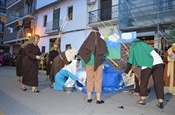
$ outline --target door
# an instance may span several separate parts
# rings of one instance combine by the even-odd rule
[[[112,0],[101,0],[101,7],[100,8],[101,10],[100,15],[101,13],[100,18],[102,21],[109,20],[111,19],[112,9]]]

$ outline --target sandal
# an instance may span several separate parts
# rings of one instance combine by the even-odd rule
[[[136,102],[136,103],[141,105],[145,105],[146,104],[145,100],[141,99]]]
[[[37,89],[36,89],[31,92],[35,93],[37,93],[41,92]]]
[[[22,91],[26,91],[28,89],[26,87],[22,87],[21,89]]]
[[[130,95],[137,96],[141,95],[140,94],[140,93],[134,91],[130,93]]]
[[[17,82],[21,82],[21,79],[19,78],[17,78]]]
[[[161,109],[165,108],[164,107],[163,102],[159,102],[157,103],[159,104],[155,105]]]

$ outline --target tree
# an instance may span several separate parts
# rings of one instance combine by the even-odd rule
[[[173,22],[169,27],[169,33],[167,33],[165,34],[167,38],[169,41],[169,45],[172,45],[172,43],[175,43],[175,19]]]

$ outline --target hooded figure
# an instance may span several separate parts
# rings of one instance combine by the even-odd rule
[[[99,29],[97,27],[93,27],[89,35],[82,45],[79,50],[79,54],[82,60],[82,66],[85,67],[87,75],[87,86],[88,102],[91,102],[92,100],[91,94],[93,90],[94,87],[95,89],[95,90],[97,97],[97,104],[105,103],[103,102],[105,101],[101,100],[101,96],[102,78],[102,65],[108,54],[108,52],[107,47],[105,42],[100,36]]]
[[[106,59],[104,54],[106,54],[108,52],[107,47],[105,42],[100,36],[99,29],[96,27],[94,27],[89,35],[82,45],[79,50],[79,54],[80,56],[86,64],[90,61],[91,53],[95,54],[94,55],[94,71],[103,63],[105,59]]]
[[[50,75],[50,79],[52,83],[55,81],[55,77],[56,73],[60,70],[66,65],[70,63],[75,57],[77,55],[77,51],[74,49],[68,49],[70,50],[66,50],[66,51],[61,53],[53,59],[51,70]],[[53,85],[50,86],[53,87]]]
[[[55,45],[53,46],[51,51],[49,51],[47,64],[46,65],[46,76],[47,74],[46,81],[49,77],[50,73],[53,61],[55,57],[59,55],[58,49],[58,45]]]
[[[169,48],[167,52],[165,52],[164,57],[165,66],[164,73],[164,78],[165,88],[164,86],[165,93],[170,93],[174,95],[175,95],[175,42],[174,44],[173,42],[172,47]]]
[[[78,78],[79,77],[75,76],[79,63],[79,61],[75,59],[68,65],[67,65],[58,72],[56,73],[55,77],[55,81],[53,85],[53,89],[56,90],[63,90],[63,87],[64,85],[68,87],[71,86],[73,86],[74,85],[76,80],[78,80]]]

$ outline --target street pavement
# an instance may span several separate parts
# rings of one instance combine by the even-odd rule
[[[157,101],[155,95],[154,88],[151,89],[151,93],[149,93],[149,98],[148,96],[146,105],[140,105],[135,102],[139,99],[139,96],[135,96],[129,95],[129,90],[133,87],[126,88],[118,92],[114,93],[102,93],[102,99],[106,102],[103,104],[96,104],[95,95],[91,103],[87,103],[86,94],[81,92],[66,93],[61,91],[55,91],[49,87],[50,83],[49,81],[45,81],[46,76],[45,75],[45,71],[39,71],[39,85],[38,89],[42,92],[38,93],[33,93],[29,86],[27,91],[20,90],[21,84],[16,81],[15,67],[9,66],[0,66],[0,115],[175,115],[175,96],[165,94],[164,109],[160,109],[156,107]]]

